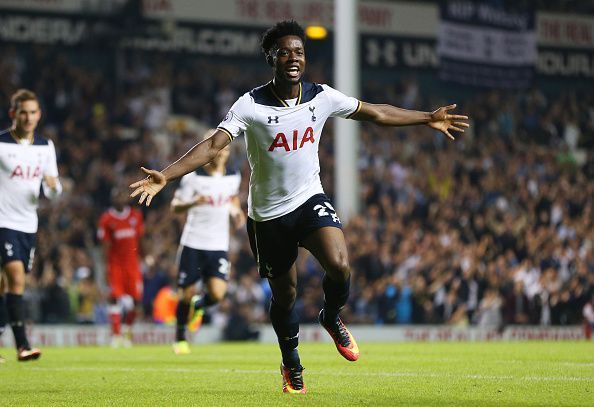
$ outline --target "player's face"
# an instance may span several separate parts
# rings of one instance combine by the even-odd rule
[[[19,132],[32,133],[36,128],[41,117],[41,113],[38,102],[34,100],[27,100],[19,103],[17,109],[11,112],[12,119],[17,131]]]
[[[303,43],[298,36],[288,35],[277,40],[277,47],[272,50],[274,76],[277,80],[292,83],[299,83],[304,72],[306,63],[305,58],[305,52]]]
[[[117,209],[121,209],[127,205],[129,199],[128,194],[126,190],[121,189],[121,190],[114,191],[112,194],[112,205]]]

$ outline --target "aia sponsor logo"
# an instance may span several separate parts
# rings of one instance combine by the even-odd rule
[[[311,142],[313,145],[315,142],[314,133],[312,127],[308,127],[300,138],[298,130],[293,130],[292,135],[290,141],[284,133],[278,133],[275,138],[271,145],[269,146],[268,151],[271,152],[278,148],[282,148],[287,152],[296,150],[304,147],[305,144]]]
[[[232,198],[221,194],[217,196],[213,195],[205,195],[204,198],[204,202],[206,205],[215,206],[221,206],[225,205],[229,203],[231,199]]]
[[[39,166],[34,167],[17,165],[13,170],[10,176],[10,180],[16,178],[26,180],[33,179],[41,177],[41,170]]]

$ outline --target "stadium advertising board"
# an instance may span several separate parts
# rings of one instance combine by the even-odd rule
[[[438,67],[439,61],[436,50],[435,42],[433,39],[417,38],[408,38],[385,36],[381,36],[363,35],[361,42],[361,54],[364,65],[370,67],[399,68],[423,68],[434,69]]]
[[[123,47],[153,51],[174,52],[184,52],[210,55],[244,57],[261,57],[260,44],[261,30],[249,29],[237,27],[226,27],[208,28],[203,26],[183,24],[185,25],[176,25],[163,36],[133,36],[124,39],[121,43]],[[154,24],[149,24],[147,31],[156,31],[159,27]]]
[[[492,25],[493,16],[490,23],[473,20],[485,30],[477,38],[483,38],[495,29],[499,31],[494,37],[505,43],[508,52],[504,55],[492,54],[489,60],[481,68],[492,66],[492,59],[499,59],[512,66],[507,72],[515,76],[520,72],[520,66],[524,66],[525,80],[529,80],[535,67],[537,76],[594,77],[594,19],[588,17],[539,12],[535,14],[520,15],[528,24],[524,31],[518,32],[510,29],[504,24]],[[422,4],[411,2],[385,2],[363,1],[359,5],[359,27],[362,34],[361,47],[361,57],[364,65],[370,67],[395,68],[422,68],[435,69],[439,67],[439,59],[436,47],[441,10],[434,4]],[[305,24],[317,23],[332,29],[334,25],[333,0],[222,0],[207,3],[197,9],[193,0],[143,0],[143,13],[146,18],[192,23],[224,24],[230,27],[266,27],[282,19],[293,18]],[[148,41],[139,37],[127,44],[147,49],[153,48],[190,50],[213,49],[209,46],[205,47],[186,45],[189,38],[208,38],[211,34],[196,35],[188,25],[175,35],[177,39],[170,41]],[[245,50],[244,55],[260,56],[249,39],[247,49],[253,49],[253,54]],[[482,16],[489,19],[489,10],[483,10]],[[516,19],[515,15],[504,15],[504,19]],[[453,52],[460,52],[454,45]],[[217,45],[216,49],[226,49]]]
[[[537,72],[543,75],[549,76],[594,78],[594,18],[572,15],[565,15],[550,13],[538,13],[537,26],[539,50]]]
[[[218,0],[214,2],[207,2],[196,8],[195,0],[143,0],[143,15],[148,18],[161,19],[172,19],[178,21],[215,23],[234,25],[266,27],[284,19],[294,19],[304,24],[320,24],[332,29],[334,22],[334,0]],[[359,16],[358,21],[361,32],[365,34],[386,34],[399,35],[403,34],[419,37],[432,37],[436,34],[434,28],[437,21],[437,10],[434,5],[403,2],[392,3],[384,2],[363,1],[359,2]]]
[[[405,342],[416,341],[439,342],[540,340],[568,341],[585,340],[584,331],[582,326],[549,327],[533,326],[510,326],[502,330],[473,327],[467,328],[459,328],[448,326],[397,326],[353,325],[350,329],[360,342]],[[80,346],[108,346],[111,339],[109,328],[104,325],[85,326],[69,325],[35,325],[28,334],[31,340],[41,346],[57,346],[61,347]],[[174,332],[169,325],[139,324],[135,326],[133,338],[135,344],[152,344],[169,345],[175,340]],[[302,325],[300,329],[300,339],[304,342],[331,342],[330,338],[319,325]],[[204,326],[195,340],[200,343],[214,343],[222,340],[222,332],[214,326]],[[263,325],[258,328],[260,334],[259,341],[263,343],[277,343],[277,338],[271,325]],[[13,347],[13,337],[5,335],[0,340],[0,347]]]
[[[89,21],[85,20],[54,16],[38,16],[11,14],[0,15],[0,40],[8,42],[52,44],[76,45],[81,43],[85,35],[89,30]]]
[[[127,31],[114,21],[114,17],[85,11],[92,8],[93,1],[63,0],[48,1],[40,0],[0,1],[0,9],[7,10],[0,13],[0,41],[26,43],[60,44],[74,46],[90,40],[103,46],[107,27],[111,35],[109,44],[150,51],[183,52],[213,56],[238,56],[242,58],[260,58],[259,37],[264,28],[281,18],[295,18],[305,23],[319,22],[331,29],[333,25],[333,9],[332,0],[218,0],[197,8],[192,0],[146,0],[142,3],[144,19],[137,20],[133,30]],[[433,4],[362,2],[359,8],[359,18],[361,33],[361,61],[364,67],[394,69],[440,69],[440,60],[446,59],[442,48],[438,54],[437,44],[439,20],[439,8]],[[533,34],[511,32],[494,38],[513,42],[524,34],[535,36],[538,47],[536,55],[532,49],[532,40],[514,45],[511,53],[502,57],[514,72],[523,67],[530,70],[522,61],[530,61],[539,77],[553,76],[576,80],[594,77],[594,18],[553,13],[538,12],[535,17],[535,23],[528,20],[529,26],[534,28]],[[454,38],[445,52],[457,57],[473,54],[457,44],[458,38]],[[332,55],[332,32],[327,39],[316,44],[323,54]],[[501,56],[493,52],[490,56],[478,55],[485,63],[477,63],[480,69],[496,67],[490,61]],[[484,30],[482,38],[493,30],[486,25],[478,28]],[[105,2],[115,8],[117,0]],[[523,52],[530,45],[529,53]]]
[[[75,14],[84,13],[110,13],[124,5],[127,0],[0,0],[0,6],[6,9],[53,13],[66,14],[71,13]]]
[[[531,84],[537,56],[534,12],[512,13],[484,4],[467,1],[455,1],[440,4],[440,19],[437,46],[439,58],[439,74],[442,79],[459,83],[471,85],[513,88],[525,87]]]

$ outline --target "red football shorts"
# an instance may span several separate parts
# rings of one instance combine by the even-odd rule
[[[142,288],[143,282],[141,273],[138,264],[109,263],[108,268],[108,273],[107,277],[111,292],[111,296],[114,298],[118,298],[126,294],[131,296],[135,300],[140,301],[142,297]]]

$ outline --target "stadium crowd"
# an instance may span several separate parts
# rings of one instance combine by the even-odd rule
[[[471,116],[473,128],[453,143],[428,128],[395,129],[362,126],[359,160],[362,210],[344,226],[354,275],[349,304],[343,313],[345,321],[378,324],[411,324],[438,323],[500,327],[506,324],[560,325],[581,323],[583,305],[593,297],[594,282],[594,95],[576,89],[547,94],[535,88],[529,91],[478,91],[458,104],[460,111]],[[198,57],[185,59],[184,63],[132,53],[121,55],[116,68],[78,64],[73,54],[50,47],[16,47],[0,45],[0,94],[7,107],[9,95],[20,86],[32,89],[41,97],[43,112],[42,133],[55,141],[65,194],[56,202],[42,202],[35,266],[27,278],[30,318],[41,323],[105,323],[106,301],[100,248],[96,238],[97,220],[110,203],[110,190],[138,178],[140,165],[158,169],[191,147],[202,130],[218,124],[238,95],[270,79],[265,63],[253,69]],[[176,255],[184,219],[168,208],[174,188],[166,189],[145,212],[145,231],[142,261],[144,280],[143,308],[146,320],[153,320],[153,302],[161,289],[175,285]],[[244,230],[232,238],[230,254],[232,273],[227,297],[209,319],[224,328],[228,321],[265,322],[270,294],[266,281],[259,278]],[[391,83],[367,82],[361,99],[425,110],[451,100],[435,96],[413,78],[400,75]],[[299,280],[298,311],[303,322],[315,322],[323,300],[320,265],[303,250],[298,260]],[[330,122],[320,144],[321,176],[327,195],[334,196],[333,134]],[[242,171],[241,201],[246,202],[249,173],[242,140],[234,143],[230,165]],[[323,65],[309,65],[308,80],[332,83]],[[0,122],[9,125],[6,107],[0,112]],[[230,339],[241,333],[228,331]]]

